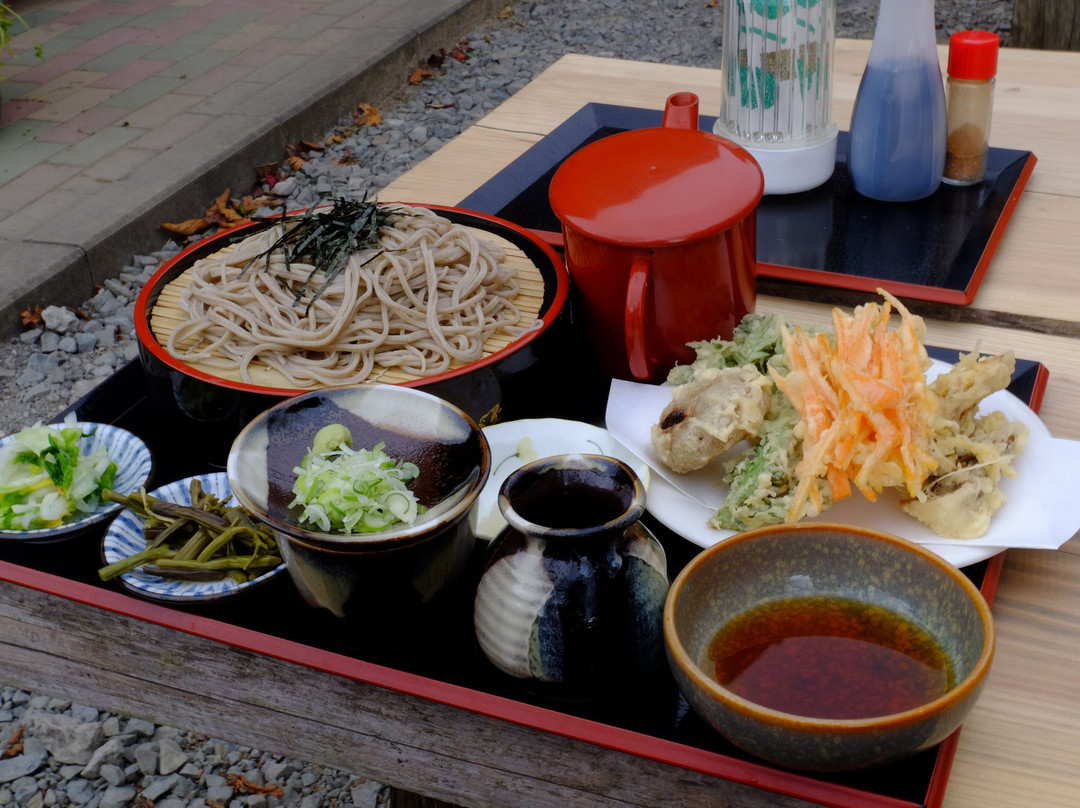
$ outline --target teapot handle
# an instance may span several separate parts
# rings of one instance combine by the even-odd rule
[[[625,319],[625,331],[626,353],[631,374],[637,381],[651,381],[651,376],[646,345],[645,320],[646,303],[648,298],[651,269],[650,254],[641,254],[634,257],[631,266],[627,288]]]
[[[689,92],[680,92],[671,95],[667,100],[662,121],[662,127],[678,128],[694,130],[698,129],[699,107],[699,99],[696,94]]]

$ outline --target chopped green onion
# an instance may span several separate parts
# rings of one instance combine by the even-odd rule
[[[293,471],[298,475],[293,490],[295,498],[289,507],[301,507],[300,522],[315,526],[321,532],[346,534],[378,532],[399,524],[412,524],[425,509],[405,484],[419,475],[419,469],[415,464],[390,458],[385,452],[385,444],[381,442],[371,449],[354,450],[350,445],[351,441],[343,438],[334,446],[318,452],[313,448]]]

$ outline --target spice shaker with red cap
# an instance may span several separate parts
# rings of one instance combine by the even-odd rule
[[[947,131],[946,156],[943,181],[952,185],[971,185],[982,181],[985,176],[999,45],[999,35],[986,31],[961,31],[950,36],[946,83]]]

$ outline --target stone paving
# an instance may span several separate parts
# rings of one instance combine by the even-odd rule
[[[322,132],[362,102],[374,103],[405,84],[411,68],[438,47],[496,13],[499,0],[23,0],[13,5],[32,27],[32,34],[17,26],[16,57],[0,56],[0,338],[19,331],[19,311],[34,305],[75,304],[84,300],[135,253],[156,251],[168,239],[159,224],[198,216],[225,188],[244,190],[255,182],[254,166],[283,159],[287,145]],[[34,38],[44,46],[45,62],[33,57]]]

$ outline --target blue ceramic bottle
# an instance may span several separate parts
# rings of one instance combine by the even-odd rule
[[[946,153],[946,107],[944,87],[936,44],[933,0],[881,0],[873,44],[855,103],[850,129],[851,139],[848,166],[855,189],[864,196],[888,202],[902,202],[920,199],[935,193],[941,181]]]

